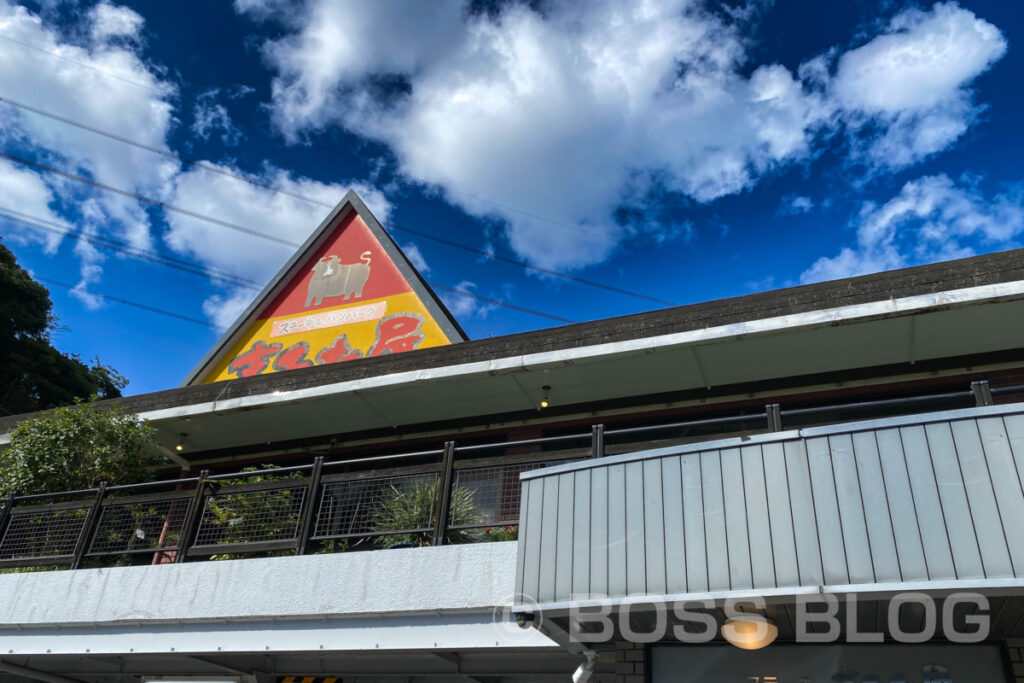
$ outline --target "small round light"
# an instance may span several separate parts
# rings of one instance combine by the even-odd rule
[[[751,615],[728,619],[721,628],[722,636],[732,645],[744,650],[757,650],[766,647],[776,640],[778,636],[778,628],[769,620],[759,615]]]
[[[546,408],[549,406],[549,402],[546,400],[542,400],[540,404],[541,408]]]
[[[183,451],[184,447],[182,443],[178,443],[175,447],[175,450],[179,452]]]

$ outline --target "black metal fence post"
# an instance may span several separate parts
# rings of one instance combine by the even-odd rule
[[[971,381],[971,389],[977,407],[993,405],[994,401],[990,386],[988,380]]]
[[[605,447],[604,442],[604,424],[596,424],[592,426],[592,448],[590,458],[599,458],[604,456]]]
[[[102,506],[103,499],[105,494],[108,483],[105,481],[101,481],[98,487],[96,497],[92,505],[88,511],[77,541],[74,553],[74,558],[71,565],[71,569],[78,569],[81,565],[90,544],[92,540],[96,525]]]
[[[301,515],[301,524],[295,554],[304,555],[309,538],[313,519],[316,514],[319,494],[321,474],[324,460],[324,456],[317,456],[315,459]]]
[[[443,545],[445,540],[445,533],[448,523],[454,460],[455,442],[449,441],[444,443],[443,460],[443,473],[440,504],[435,524],[433,545]]]
[[[174,562],[179,563],[184,562],[187,551],[195,532],[201,513],[200,507],[203,501],[207,479],[210,473],[209,469],[205,469],[200,472],[198,481],[187,511],[179,540]]]
[[[771,432],[775,432],[782,431],[781,407],[779,403],[770,403],[765,405],[768,430]]]
[[[15,504],[18,495],[18,491],[12,491],[9,496],[5,505],[0,515],[0,540],[1,542],[5,534],[6,527],[11,515],[11,511]]]

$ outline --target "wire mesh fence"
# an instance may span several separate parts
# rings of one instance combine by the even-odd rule
[[[257,490],[217,493],[206,498],[194,541],[194,546],[208,546],[293,540],[297,539],[301,513],[308,486],[303,483],[288,483],[276,487]]]
[[[190,557],[223,558],[262,552],[323,552],[393,546],[512,540],[517,537],[521,495],[520,474],[549,465],[609,454],[619,447],[636,448],[636,435],[656,431],[670,439],[711,438],[701,430],[731,428],[763,419],[772,431],[796,420],[834,421],[871,411],[909,410],[908,406],[967,399],[979,392],[972,391],[781,409],[778,404],[766,404],[764,416],[755,411],[609,429],[597,423],[590,430],[493,443],[445,444],[445,448],[324,462],[323,456],[304,464],[212,475],[208,472],[178,479],[47,494],[34,494],[0,499],[0,568],[67,565],[78,568],[88,558],[93,563],[147,563],[152,552],[154,562],[181,562]],[[1024,386],[993,387],[990,394],[1024,395]],[[384,463],[403,463],[385,471],[368,469]],[[329,468],[345,468],[342,474],[322,475]]]
[[[424,540],[434,527],[440,495],[440,480],[438,472],[359,478],[329,482],[324,485],[312,538],[323,539],[365,536],[408,536],[407,542],[415,544]]]
[[[187,496],[161,500],[125,502],[109,501],[102,509],[88,553],[90,556],[133,553],[178,548],[191,498]]]
[[[529,462],[504,464],[479,467],[468,467],[456,470],[453,482],[454,496],[471,499],[476,514],[460,520],[452,520],[451,526],[457,528],[465,528],[473,526],[498,526],[518,523],[519,516],[521,491],[519,475],[523,472],[545,467],[546,462]]]
[[[89,509],[87,503],[79,507],[54,509],[49,506],[30,506],[13,509],[2,539],[0,543],[0,560],[21,560],[32,559],[49,560],[72,556],[82,532]]]

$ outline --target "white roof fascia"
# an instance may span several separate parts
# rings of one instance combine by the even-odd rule
[[[704,343],[734,337],[776,333],[788,330],[826,326],[866,319],[897,316],[941,307],[965,305],[990,300],[1024,296],[1024,280],[981,286],[767,318],[683,332],[532,354],[528,354],[391,374],[328,384],[289,391],[279,391],[148,411],[139,415],[152,421],[187,417],[209,413],[220,413],[257,407],[303,401],[343,393],[375,389],[426,380],[451,379],[476,375],[519,371],[547,365],[568,363],[639,352],[651,352],[671,347]]]

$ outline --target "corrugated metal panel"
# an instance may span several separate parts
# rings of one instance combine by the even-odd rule
[[[575,597],[658,595],[712,591],[941,580],[1024,577],[1024,404],[875,421],[723,441],[582,462],[527,474],[524,479],[518,576],[520,591],[541,602],[560,602]]]

